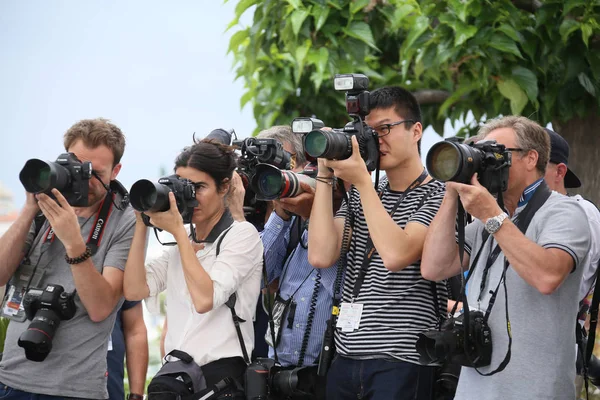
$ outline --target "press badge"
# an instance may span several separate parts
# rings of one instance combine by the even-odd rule
[[[28,263],[21,263],[15,274],[9,283],[5,297],[2,305],[1,316],[9,318],[18,322],[22,322],[26,320],[25,311],[23,305],[23,299],[25,295],[25,291],[27,287],[34,288],[38,286],[42,279],[44,274],[44,269],[37,269],[34,275],[34,266]]]
[[[358,329],[360,322],[363,310],[363,304],[353,303],[349,303],[345,302],[341,304],[341,308],[340,313],[338,317],[336,327],[341,328],[342,332],[351,332]]]

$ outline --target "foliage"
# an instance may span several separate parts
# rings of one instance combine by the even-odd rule
[[[600,86],[600,0],[406,0],[238,0],[234,19],[227,29],[236,29],[230,40],[229,52],[233,53],[238,78],[242,78],[247,90],[241,99],[241,107],[250,101],[259,130],[277,124],[289,124],[294,117],[315,115],[331,126],[340,126],[347,120],[343,94],[333,91],[332,79],[335,73],[361,72],[369,76],[372,88],[388,85],[402,85],[414,91],[422,89],[441,89],[448,94],[432,105],[422,101],[425,125],[431,125],[441,135],[445,119],[460,120],[471,110],[476,122],[501,114],[523,114],[544,123],[554,120],[563,121],[598,110]],[[253,10],[252,26],[242,27],[238,20],[247,9]]]

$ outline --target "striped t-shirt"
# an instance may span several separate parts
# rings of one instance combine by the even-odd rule
[[[358,330],[351,332],[343,332],[337,328],[335,338],[336,348],[339,354],[359,358],[388,358],[417,363],[419,357],[415,348],[417,334],[429,330],[436,329],[437,319],[430,283],[420,275],[420,260],[398,272],[392,272],[386,269],[380,256],[376,251],[372,258],[358,297],[353,301],[363,305],[363,311]],[[410,222],[418,222],[428,227],[439,208],[445,192],[444,183],[431,181],[410,191],[400,204],[393,216],[394,221],[403,228]],[[353,187],[349,200],[354,217],[352,238],[347,256],[347,265],[342,298],[343,302],[351,302],[353,289],[365,254],[368,235],[368,230],[358,191]],[[381,200],[388,214],[392,209],[403,192],[393,191],[387,187],[387,177],[380,181],[379,191],[384,190]],[[438,304],[440,315],[446,315],[447,291],[444,283],[437,283]],[[346,217],[348,212],[345,201],[335,217]]]

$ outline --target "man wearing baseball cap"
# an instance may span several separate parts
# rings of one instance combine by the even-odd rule
[[[549,162],[545,174],[545,180],[549,188],[562,194],[567,195],[567,189],[572,188],[579,188],[582,184],[579,178],[568,168],[569,146],[566,140],[557,133],[549,129],[545,129],[550,138],[551,146],[551,150]],[[586,298],[590,291],[594,280],[597,266],[600,259],[600,213],[594,204],[578,195],[572,197],[577,200],[584,210],[588,218],[592,237],[591,238],[589,265],[585,266],[579,293],[579,299],[582,300]]]

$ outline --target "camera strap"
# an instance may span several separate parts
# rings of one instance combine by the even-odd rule
[[[352,298],[353,300],[357,298],[359,294],[368,270],[372,258],[376,251],[376,250],[371,237],[369,234],[367,241],[364,255],[362,263],[357,277],[355,283],[352,294]],[[428,176],[426,169],[425,168],[418,178],[412,182],[409,186],[399,197],[389,214],[392,219],[394,214],[402,202],[411,191],[422,184]],[[380,192],[379,197],[382,198],[387,189],[387,185],[384,190]]]

